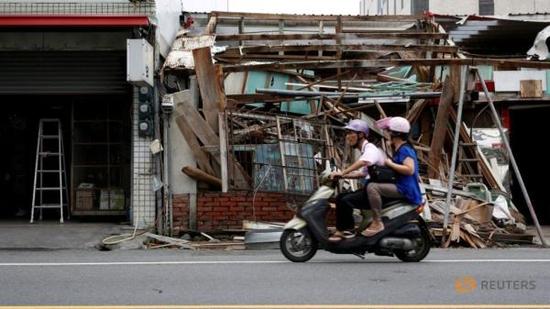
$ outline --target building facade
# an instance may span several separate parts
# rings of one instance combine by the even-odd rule
[[[470,0],[456,1],[449,5],[449,1],[445,0],[360,0],[360,15],[414,15],[421,14],[425,11],[428,11],[439,14],[458,15],[496,15],[521,14],[542,12],[546,12],[550,11],[550,2],[543,0],[515,1],[513,0]]]
[[[29,220],[33,194],[42,188],[60,186],[46,174],[60,168],[56,166],[38,165],[37,148],[39,124],[41,119],[58,119],[61,125],[62,155],[66,179],[61,186],[65,191],[64,208],[66,216],[98,221],[109,220],[129,221],[141,228],[154,226],[159,203],[157,190],[160,179],[159,159],[150,150],[151,142],[160,136],[157,113],[157,89],[153,85],[127,82],[128,68],[133,65],[127,59],[129,39],[141,40],[144,46],[149,46],[158,67],[159,54],[167,53],[171,39],[159,35],[159,25],[155,22],[156,4],[153,0],[134,3],[124,0],[102,1],[80,0],[69,3],[58,1],[20,1],[0,2],[0,62],[3,68],[0,73],[0,99],[5,105],[0,114],[0,135],[13,148],[2,154],[0,218],[8,220]],[[43,209],[45,219],[59,219],[59,211]],[[49,189],[43,189],[37,195],[47,203]],[[140,107],[146,102],[150,108],[146,119]],[[175,24],[174,36],[177,26],[177,17],[164,20]],[[148,74],[155,75],[155,67],[149,67]],[[147,128],[143,127],[145,119],[153,126]]]

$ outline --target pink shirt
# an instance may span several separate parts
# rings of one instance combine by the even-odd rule
[[[386,156],[382,150],[373,144],[368,142],[369,141],[364,141],[362,148],[361,155],[359,160],[363,161],[368,162],[368,165],[375,165],[384,166],[385,162]],[[367,179],[369,178],[368,173],[368,166],[363,167],[363,173],[365,174]]]

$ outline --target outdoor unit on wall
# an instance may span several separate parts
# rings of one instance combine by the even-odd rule
[[[144,39],[127,39],[127,81],[137,86],[154,86],[154,48]]]

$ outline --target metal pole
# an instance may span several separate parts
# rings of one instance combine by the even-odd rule
[[[481,83],[488,102],[490,108],[492,113],[493,119],[497,125],[498,129],[510,158],[511,163],[519,184],[525,200],[529,209],[532,218],[535,224],[542,246],[547,247],[549,246],[545,241],[539,222],[533,207],[528,193],[520,172],[511,149],[508,139],[504,132],[502,125],[497,112],[495,108],[492,100],[490,96],[485,82],[480,73],[476,67],[476,73]]]
[[[448,189],[447,193],[445,209],[444,214],[444,219],[442,239],[442,246],[446,241],[447,231],[451,200],[454,181],[455,172],[457,157],[458,147],[459,141],[460,129],[462,122],[462,115],[465,87],[467,79],[466,73],[467,75],[468,66],[461,66],[460,83],[460,89],[456,122],[454,136],[451,165],[449,173],[447,189]]]
[[[163,194],[163,198],[165,210],[166,220],[165,231],[167,230],[169,236],[172,236],[172,221],[173,223],[172,206],[170,196],[170,179],[169,170],[170,166],[169,161],[170,152],[169,129],[170,114],[166,113],[164,114],[163,129],[163,142],[164,146],[163,157],[163,177],[164,187]]]

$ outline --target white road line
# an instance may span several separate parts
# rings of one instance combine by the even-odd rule
[[[130,266],[137,265],[159,265],[204,265],[251,264],[275,264],[292,263],[288,261],[280,261],[252,260],[247,261],[245,260],[225,261],[143,261],[109,262],[38,262],[16,263],[0,263],[0,267],[23,266],[108,266],[115,266],[126,265]],[[464,259],[442,260],[437,260],[426,260],[420,263],[550,263],[550,259]],[[402,263],[396,260],[369,260],[360,263],[368,263],[389,262]],[[337,260],[327,261],[312,261],[307,263],[337,263]]]

